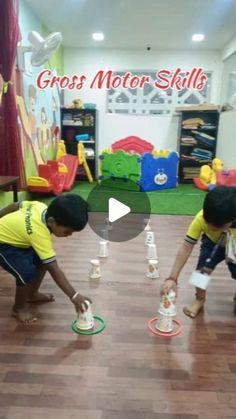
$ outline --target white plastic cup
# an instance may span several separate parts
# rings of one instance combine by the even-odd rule
[[[112,224],[109,220],[109,218],[106,218],[106,226],[107,230],[112,230],[113,228]]]
[[[155,244],[155,236],[154,232],[150,231],[146,231],[145,244],[145,245],[154,244]]]
[[[93,328],[94,326],[94,320],[91,308],[91,306],[90,302],[86,300],[87,306],[88,304],[88,308],[86,311],[78,313],[78,319],[76,323],[76,327],[81,330],[88,330]]]
[[[108,257],[108,242],[104,240],[100,240],[99,242],[98,257],[100,258],[104,258]]]
[[[109,241],[109,235],[107,227],[106,229],[101,230],[101,234],[102,240],[107,241]]]
[[[209,275],[206,273],[202,273],[198,271],[194,271],[191,275],[189,281],[189,283],[200,289],[206,290],[209,284],[211,279]]]
[[[164,316],[171,317],[176,315],[176,293],[172,290],[170,290],[168,294],[163,294],[161,300],[159,308],[158,313]]]
[[[150,260],[157,260],[157,256],[156,245],[154,244],[148,244],[147,247],[147,259]]]
[[[157,320],[155,327],[158,330],[165,333],[169,333],[173,331],[173,322],[171,317],[167,317],[167,316],[160,315]]]
[[[146,275],[148,278],[155,279],[159,277],[158,265],[158,261],[156,260],[149,260],[148,263],[147,268]]]
[[[100,261],[98,259],[94,259],[90,261],[91,265],[90,275],[89,273],[89,275],[90,279],[97,279],[101,278]]]
[[[144,223],[146,224],[144,229],[145,233],[147,231],[151,231],[151,220],[149,219],[144,219]]]

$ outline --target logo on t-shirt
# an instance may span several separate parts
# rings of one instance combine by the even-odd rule
[[[29,205],[26,210],[25,222],[26,230],[28,235],[33,234],[32,226],[31,222],[32,212],[32,205]]]

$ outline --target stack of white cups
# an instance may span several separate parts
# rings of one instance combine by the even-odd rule
[[[169,333],[173,331],[173,323],[172,319],[176,314],[176,293],[172,290],[170,290],[168,294],[164,294],[162,297],[158,311],[159,315],[155,326],[157,330],[161,331],[162,332]]]
[[[155,244],[155,236],[154,232],[150,231],[146,231],[145,244],[146,245]]]
[[[150,260],[158,260],[157,255],[156,244],[151,243],[153,244],[148,244],[147,249],[147,259]]]
[[[157,252],[155,241],[155,235],[153,231],[151,231],[151,229],[150,220],[149,219],[144,230],[145,232],[145,244],[147,247],[147,258],[148,262],[146,274],[147,277],[150,278],[154,279],[159,277]]]
[[[100,239],[102,240],[99,240],[98,257],[101,258],[107,258],[109,254],[108,247],[108,241],[104,240]]]
[[[106,226],[107,230],[112,230],[113,226],[112,228],[112,224],[109,220],[109,218],[106,218]]]
[[[78,315],[78,319],[76,325],[77,328],[81,330],[85,330],[85,331],[93,328],[94,326],[94,320],[91,308],[91,306],[90,302],[86,300],[87,305],[88,309],[83,312],[79,312]]]
[[[146,225],[144,229],[144,231],[151,231],[151,223],[150,219],[144,219],[144,222]]]
[[[89,274],[89,278],[92,280],[100,279],[101,278],[100,261],[97,259],[93,259],[90,261],[91,265],[91,269]]]
[[[147,268],[146,275],[148,278],[155,279],[159,277],[158,265],[158,261],[154,259],[153,261],[151,258],[148,262]]]
[[[147,246],[147,259],[150,260],[157,260],[157,256],[155,240],[155,236],[154,232],[150,231],[146,231],[145,245]]]
[[[101,240],[109,241],[109,233],[108,228],[103,229],[101,231],[101,235],[99,236],[103,239]]]

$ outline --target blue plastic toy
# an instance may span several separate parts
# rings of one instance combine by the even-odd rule
[[[142,191],[148,191],[166,189],[171,188],[175,188],[178,182],[177,171],[177,166],[179,159],[178,152],[172,151],[167,156],[163,157],[154,155],[150,153],[146,153],[142,156],[141,165],[141,174],[140,187]]]

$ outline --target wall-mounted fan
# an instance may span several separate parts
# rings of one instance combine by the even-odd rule
[[[58,49],[62,42],[62,37],[61,33],[57,32],[52,33],[44,39],[37,31],[31,31],[28,36],[28,41],[30,42],[30,46],[25,47],[23,46],[18,46],[17,53],[17,64],[20,71],[25,71],[25,63],[24,54],[27,52],[32,52],[31,61],[32,66],[40,66],[46,61],[50,59],[54,52]]]

